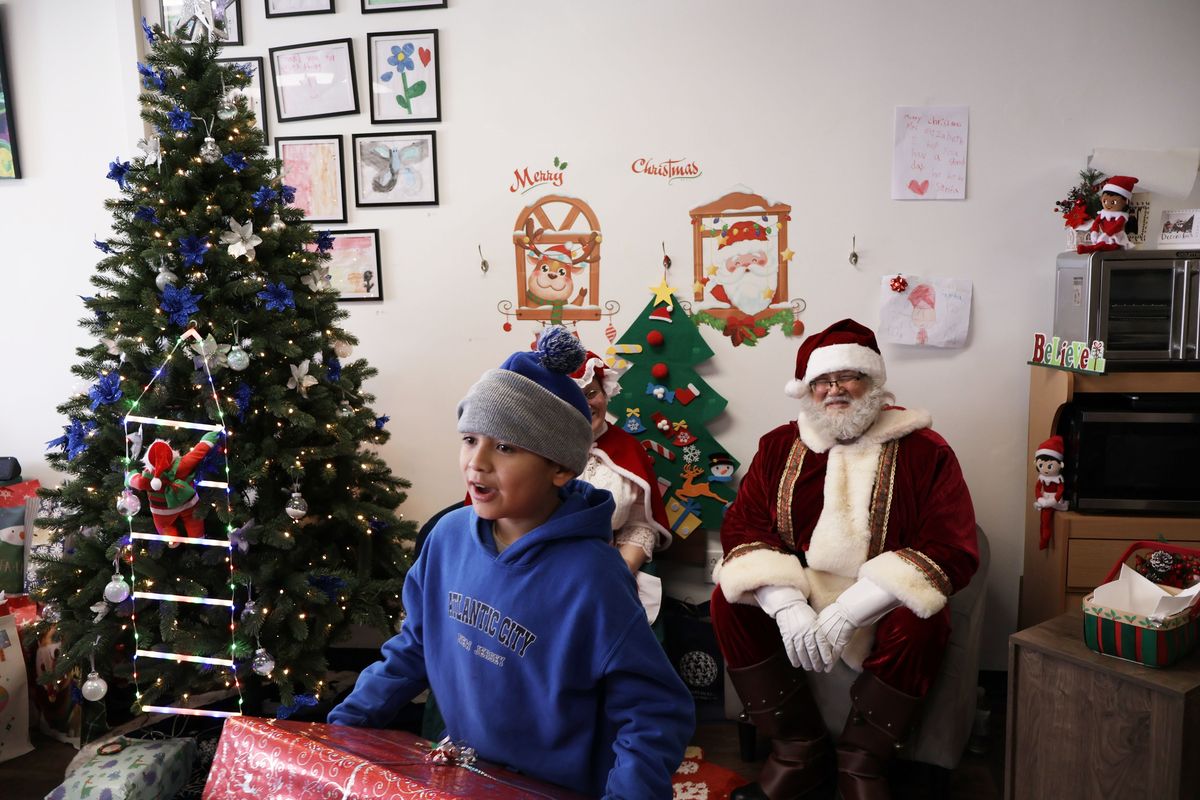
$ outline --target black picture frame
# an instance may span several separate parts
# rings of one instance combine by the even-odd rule
[[[352,152],[355,192],[356,207],[430,206],[439,204],[436,146],[436,131],[382,131],[352,135]]]
[[[329,270],[331,287],[337,289],[339,293],[338,302],[365,302],[380,301],[384,299],[379,229],[355,229],[351,230],[330,230],[333,237],[333,246],[330,251],[330,260],[324,266]],[[369,236],[373,241],[373,270],[347,269],[343,258],[346,251],[346,243],[357,237]],[[362,290],[354,293],[347,293],[345,284],[361,282]]]
[[[263,133],[265,143],[270,144],[268,124],[269,115],[267,110],[264,71],[264,59],[260,56],[245,56],[241,57],[223,57],[215,59],[219,63],[239,65],[253,64],[254,73],[250,76],[251,86],[244,90],[237,90],[246,95],[251,108],[255,115],[256,121]]]
[[[291,121],[339,116],[359,113],[359,106],[352,39],[343,38],[269,48],[277,120],[281,123]],[[303,56],[309,61],[328,57],[329,53],[338,63],[333,68],[345,76],[339,79],[337,71],[330,90],[323,92],[331,96],[324,102],[320,102],[313,91],[315,83],[304,78],[304,65],[297,60]],[[290,85],[296,82],[309,84],[308,97],[304,90]],[[281,66],[281,58],[297,62]],[[332,89],[340,86],[339,96],[332,96]]]
[[[403,124],[441,122],[440,89],[440,74],[441,52],[437,29],[416,30],[369,33],[367,37],[371,123],[376,124]],[[388,52],[394,43],[395,47],[413,46],[413,52],[399,63],[410,65],[406,69],[387,65]],[[420,74],[424,76],[409,86],[406,73],[410,68],[415,76]],[[423,87],[421,95],[408,100],[407,93],[419,86]],[[401,106],[388,101],[403,94],[406,98]],[[404,86],[404,92],[394,92],[393,87]],[[425,113],[413,114],[419,105]],[[433,105],[432,112],[428,108],[430,99]],[[428,63],[421,61],[428,56]]]
[[[324,7],[310,8],[309,9],[286,11],[272,11],[274,4],[287,2],[284,0],[264,0],[265,14],[266,18],[274,18],[315,15],[336,13],[335,4],[335,0],[318,0],[312,5],[323,4]]]
[[[395,0],[391,1],[395,4],[371,7],[372,0],[361,0],[361,13],[376,13],[430,9],[443,9],[447,7],[447,0]]]
[[[347,223],[347,209],[344,168],[345,164],[343,138],[340,134],[303,136],[277,136],[275,142],[276,158],[283,162],[281,172],[283,183],[292,186],[296,191],[295,206],[305,210],[305,221],[312,223]],[[298,159],[288,158],[287,153],[291,145],[317,144],[319,143],[336,144],[336,156],[322,160],[324,164],[334,163],[338,174],[332,179],[325,178],[321,186],[312,186],[314,178],[320,179],[320,175],[304,175],[318,171],[313,169],[304,170]],[[336,203],[336,208],[331,214],[311,212],[317,198],[325,198],[321,203],[321,211],[325,211],[332,201]],[[327,155],[329,148],[324,148]]]
[[[4,28],[0,22],[0,180],[21,179],[21,175],[12,98],[8,76],[8,68],[4,42]],[[5,150],[9,151],[7,159],[3,154]],[[11,175],[8,166],[8,161],[11,161]]]
[[[230,37],[220,41],[222,45],[244,45],[242,30],[241,4],[240,0],[210,0],[215,19],[222,17],[227,20],[226,24]],[[183,4],[183,0],[159,0],[160,22],[163,28],[169,36],[174,36],[173,23],[169,27],[168,14],[169,10],[177,9]],[[232,26],[227,23],[230,19],[234,20]]]

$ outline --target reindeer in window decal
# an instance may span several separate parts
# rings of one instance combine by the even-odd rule
[[[581,200],[551,194],[524,208],[518,216],[513,234],[516,261],[517,301],[515,314],[518,320],[535,320],[550,324],[600,319],[599,293],[600,245],[602,239],[596,217],[588,205]]]

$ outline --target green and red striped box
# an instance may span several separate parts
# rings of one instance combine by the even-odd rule
[[[1188,608],[1159,622],[1146,617],[1100,606],[1092,602],[1093,595],[1089,594],[1083,601],[1084,627],[1084,639],[1087,646],[1097,653],[1114,656],[1155,668],[1167,667],[1193,651],[1200,640],[1200,621],[1197,617],[1197,606]]]

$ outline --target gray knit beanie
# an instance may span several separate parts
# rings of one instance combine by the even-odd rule
[[[513,353],[498,369],[489,370],[470,389],[458,406],[458,431],[489,436],[541,455],[579,475],[584,471],[593,437],[590,409],[582,392],[570,376],[584,362],[585,350],[575,336],[561,326],[550,326],[539,336],[536,350]]]

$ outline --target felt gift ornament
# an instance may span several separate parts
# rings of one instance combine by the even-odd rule
[[[699,527],[701,521],[699,517],[700,509],[699,503],[692,499],[681,500],[677,497],[671,497],[666,505],[666,511],[672,532],[681,538],[686,538]]]
[[[647,430],[641,420],[641,413],[640,408],[626,408],[626,418],[622,426],[623,430],[631,434],[637,434]]]
[[[659,400],[669,403],[674,403],[675,399],[675,392],[660,384],[648,383],[645,393],[654,397]]]
[[[656,412],[652,414],[652,418],[655,428],[664,435],[669,435],[672,429],[672,425],[670,420],[665,415],[660,412]]]
[[[684,447],[697,441],[697,437],[688,430],[688,422],[684,420],[673,422],[673,426],[675,433],[672,442],[675,446]]]

